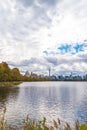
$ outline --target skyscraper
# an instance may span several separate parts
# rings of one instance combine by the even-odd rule
[[[49,78],[50,76],[51,68],[49,68]]]

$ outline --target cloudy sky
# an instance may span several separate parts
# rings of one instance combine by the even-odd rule
[[[53,72],[57,73],[59,71],[87,71],[87,0],[1,0],[0,3],[0,62],[5,61],[12,67],[18,67],[21,71],[22,72],[27,70],[42,74],[42,72],[46,74],[49,67],[51,67],[52,71]]]

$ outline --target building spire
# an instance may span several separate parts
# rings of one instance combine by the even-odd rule
[[[49,66],[49,78],[51,76],[50,71],[51,73],[51,68]]]

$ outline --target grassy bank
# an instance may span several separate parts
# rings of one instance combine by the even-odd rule
[[[79,121],[76,121],[74,127],[73,125],[73,129],[71,127],[69,123],[62,124],[60,120],[59,119],[55,120],[53,120],[53,123],[49,125],[47,125],[47,122],[45,116],[42,120],[38,121],[34,121],[29,118],[29,117],[28,115],[24,121],[23,119],[23,127],[21,128],[16,127],[14,128],[8,125],[6,121],[5,122],[5,117],[6,109],[5,107],[0,115],[0,130],[83,130],[87,130],[87,124],[84,124],[80,125]]]
[[[21,84],[23,82],[19,81],[14,81],[12,82],[0,82],[0,87],[9,87]]]

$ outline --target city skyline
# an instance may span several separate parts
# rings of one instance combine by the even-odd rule
[[[0,21],[0,62],[5,61],[12,67],[17,67],[19,68],[21,72],[26,70],[40,74],[43,72],[43,74],[47,73],[47,70],[51,67],[53,72],[64,71],[87,71],[87,12],[87,1],[85,0],[52,0],[2,0],[4,1],[0,1],[0,16],[1,14]]]

